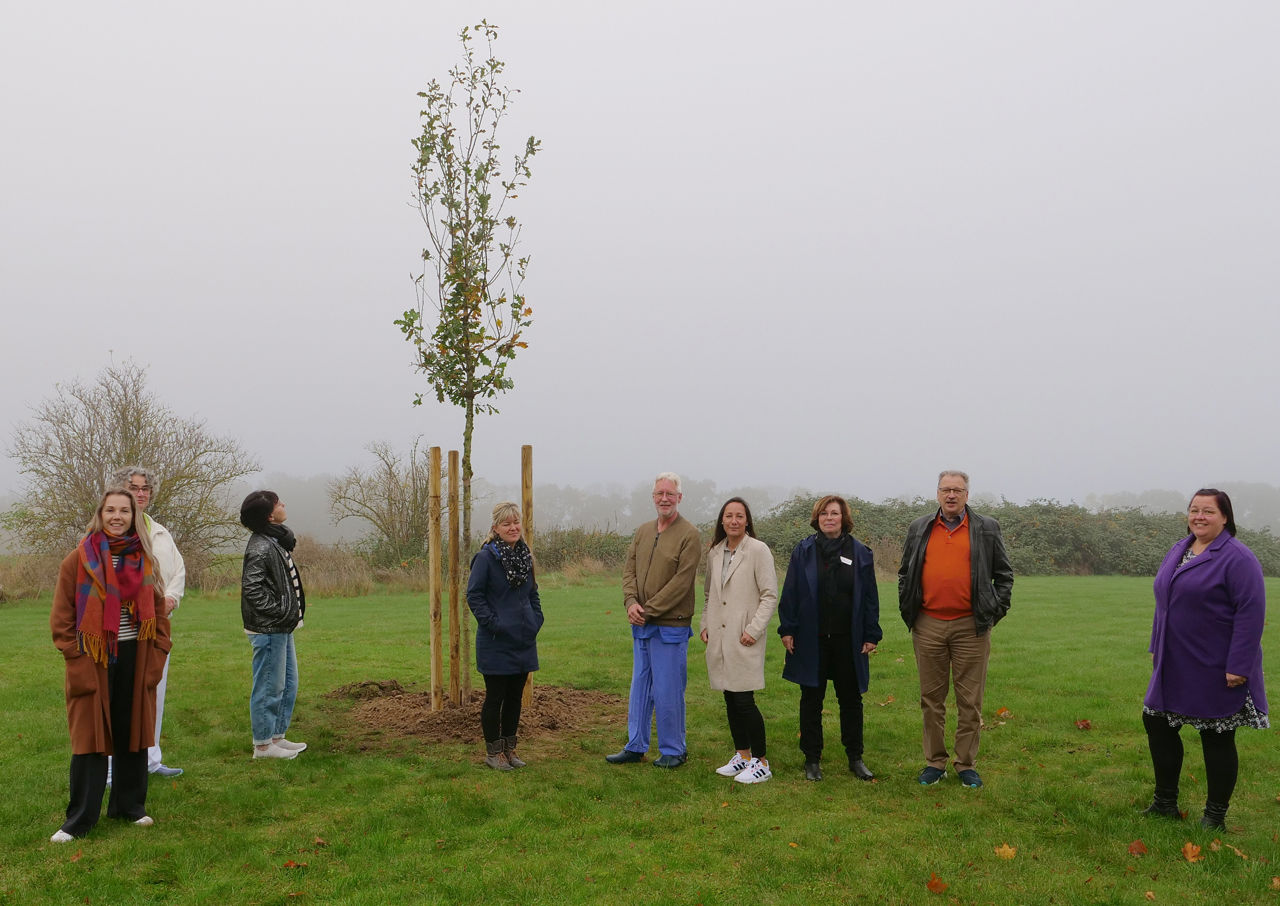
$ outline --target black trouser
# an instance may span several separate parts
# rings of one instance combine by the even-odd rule
[[[1143,722],[1146,729],[1153,766],[1157,794],[1171,796],[1176,799],[1184,751],[1179,728],[1172,727],[1164,717],[1143,713]],[[1225,731],[1201,730],[1200,734],[1205,767],[1208,800],[1225,806],[1229,803],[1238,775],[1238,755],[1235,743],[1235,729]]]
[[[754,700],[754,691],[735,692],[726,690],[723,693],[731,735],[736,750],[749,750],[754,758],[762,759],[766,758],[766,748],[765,727],[763,717]]]
[[[516,736],[521,713],[523,690],[529,674],[526,672],[514,675],[484,675],[486,695],[481,712],[482,731],[486,742],[494,742],[501,737]]]
[[[146,815],[147,774],[147,750],[129,751],[137,648],[136,641],[119,642],[116,663],[108,665],[108,692],[114,762],[112,785],[107,810],[108,817],[136,820]],[[63,831],[77,837],[86,835],[99,820],[107,775],[107,755],[99,753],[72,755],[70,767],[70,794]]]
[[[822,711],[828,679],[832,682],[838,700],[842,743],[851,762],[863,756],[863,710],[849,636],[819,636],[819,686],[801,686],[800,711],[800,748],[807,762],[820,761],[823,746]]]

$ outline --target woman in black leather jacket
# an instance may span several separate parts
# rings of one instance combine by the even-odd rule
[[[241,510],[241,523],[253,532],[246,547],[243,565],[241,607],[243,625],[253,650],[250,708],[255,758],[294,759],[307,745],[286,739],[297,695],[298,677],[293,631],[302,624],[306,599],[299,574],[290,554],[297,542],[294,534],[285,524],[286,508],[273,491],[254,491],[245,498]]]

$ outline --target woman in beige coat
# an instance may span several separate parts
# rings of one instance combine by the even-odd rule
[[[722,506],[707,559],[705,594],[700,637],[706,645],[706,661],[711,688],[723,691],[730,730],[736,750],[733,757],[716,772],[744,783],[764,782],[772,777],[767,759],[764,720],[754,698],[754,691],[764,688],[765,639],[767,626],[777,607],[777,582],[772,553],[768,546],[756,538],[750,510],[744,499],[733,496]]]

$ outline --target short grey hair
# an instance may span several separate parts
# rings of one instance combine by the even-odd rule
[[[968,473],[958,470],[945,470],[939,473],[938,480],[940,483],[945,476],[957,476],[963,479],[966,491],[970,490],[970,481]]]
[[[659,473],[654,480],[654,488],[660,481],[671,481],[675,486],[677,493],[682,493],[682,483],[679,475],[673,472],[667,472]]]
[[[159,486],[158,480],[152,471],[140,466],[131,465],[119,469],[114,473],[111,484],[128,488],[131,482],[131,478],[136,475],[143,477],[145,483],[151,487],[152,498],[156,496]]]

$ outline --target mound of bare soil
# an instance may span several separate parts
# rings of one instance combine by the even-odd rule
[[[363,681],[342,686],[325,696],[334,699],[356,699],[350,718],[366,730],[427,741],[480,742],[480,712],[485,696],[483,690],[474,690],[470,701],[432,713],[430,692],[406,689],[393,679],[380,681]],[[535,680],[531,703],[522,710],[519,735],[524,739],[573,735],[586,729],[626,721],[626,699],[613,694],[539,684]]]

